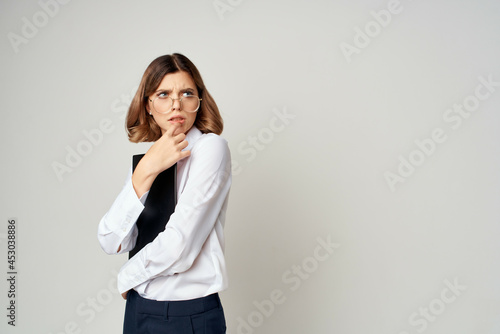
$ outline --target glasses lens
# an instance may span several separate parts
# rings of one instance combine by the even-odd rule
[[[200,105],[200,103],[199,98],[196,96],[186,96],[182,98],[182,109],[187,112],[196,112],[198,109]]]
[[[160,96],[153,100],[153,106],[156,112],[160,113],[165,114],[171,111],[172,107],[172,102],[171,98],[167,97]]]
[[[171,112],[173,105],[173,100],[169,97],[159,96],[153,100],[153,106],[156,112],[163,114],[167,114],[167,113]],[[196,96],[184,96],[181,100],[181,110],[188,112],[195,112],[199,109],[200,105],[200,99]]]

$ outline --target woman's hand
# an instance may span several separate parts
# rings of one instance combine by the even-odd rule
[[[127,298],[128,292],[130,291],[127,291],[121,294],[122,298],[126,300]]]
[[[175,134],[178,126],[173,125],[153,144],[138,164],[132,176],[132,182],[136,193],[139,198],[147,191],[148,191],[158,174],[169,168],[180,160],[189,156],[191,151],[181,151],[188,146],[188,142],[185,140],[186,136],[184,133]]]

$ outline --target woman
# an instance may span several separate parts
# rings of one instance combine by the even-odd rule
[[[98,238],[102,248],[107,254],[119,254],[131,251],[131,257],[120,270],[117,279],[118,290],[127,301],[124,324],[124,333],[226,333],[224,313],[217,293],[227,288],[227,275],[224,257],[224,237],[223,230],[231,181],[230,153],[226,141],[219,136],[223,128],[223,122],[215,102],[207,90],[197,69],[188,58],[180,54],[160,56],[147,67],[127,115],[127,125],[129,140],[133,142],[155,142],[129,174],[122,190],[109,210],[99,223]],[[148,194],[158,176],[172,169],[176,172],[176,180],[172,181],[176,197],[175,210],[153,223],[161,224],[162,231],[141,248],[135,245],[142,233],[147,233],[150,222],[141,225],[137,222],[148,203]]]

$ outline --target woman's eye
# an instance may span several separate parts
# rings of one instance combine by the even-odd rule
[[[194,95],[193,92],[189,91],[187,91],[183,93],[183,96],[187,96],[185,97],[189,96],[193,96]]]
[[[162,92],[158,94],[158,97],[163,98],[167,97],[168,95],[168,93],[164,92]]]

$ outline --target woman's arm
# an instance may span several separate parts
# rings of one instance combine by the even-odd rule
[[[189,269],[199,254],[208,236],[213,229],[216,222],[227,199],[231,183],[231,162],[229,149],[225,140],[215,135],[209,135],[201,142],[197,142],[193,148],[189,170],[189,178],[180,196],[174,212],[167,223],[165,231],[161,232],[155,239],[141,250],[122,267],[118,275],[118,286],[120,294],[146,281],[159,276],[165,276],[183,272]]]
[[[153,182],[158,174],[172,166],[178,161],[190,155],[190,151],[182,149],[187,147],[186,135],[182,133],[176,134],[178,126],[172,126],[169,130],[164,133],[150,148],[143,158],[139,162],[134,172],[130,172],[124,187],[119,195],[106,215],[102,218],[98,228],[98,239],[104,251],[109,254],[120,254],[131,250],[135,245],[137,234],[137,228],[135,223],[143,210],[146,197]]]
[[[191,151],[187,150],[182,150],[188,146],[188,142],[185,140],[186,136],[184,133],[177,134],[178,126],[173,125],[153,144],[138,164],[132,176],[132,181],[134,189],[138,197],[140,197],[151,188],[152,184],[158,175],[163,171],[173,166],[176,162],[189,156]]]
[[[135,245],[137,234],[137,228],[135,224],[144,207],[144,203],[148,193],[144,194],[141,199],[138,198],[132,184],[132,170],[130,170],[123,188],[118,196],[115,200],[110,209],[103,217],[100,222],[98,228],[98,239],[103,250],[109,254],[120,254],[131,250]]]

